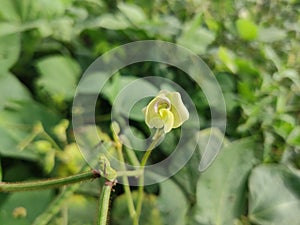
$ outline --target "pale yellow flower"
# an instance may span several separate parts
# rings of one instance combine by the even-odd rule
[[[172,128],[176,128],[182,125],[189,117],[189,113],[182,101],[180,93],[176,92],[170,92],[163,89],[147,106],[144,110],[146,124],[151,128],[163,128],[165,133],[170,132]]]

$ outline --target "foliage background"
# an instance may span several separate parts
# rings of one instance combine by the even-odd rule
[[[228,119],[224,148],[218,158],[208,170],[200,174],[197,170],[201,153],[210,131],[214,138],[220,138],[218,128],[210,128],[209,108],[204,95],[195,83],[167,65],[153,64],[133,65],[121,71],[112,81],[99,100],[99,111],[96,117],[104,139],[109,139],[109,115],[111,104],[121,85],[146,73],[165,77],[179,83],[192,98],[197,108],[203,129],[199,131],[199,148],[186,167],[169,180],[146,188],[148,195],[144,206],[142,224],[199,224],[204,225],[249,224],[270,225],[300,224],[300,183],[299,179],[300,157],[300,130],[299,119],[300,103],[300,3],[296,0],[246,0],[210,1],[206,0],[160,1],[32,0],[0,0],[0,181],[17,181],[70,175],[79,172],[85,163],[75,144],[70,123],[72,100],[77,83],[82,73],[98,56],[115,47],[133,41],[149,39],[165,40],[185,46],[200,56],[212,69],[222,88],[227,107]],[[59,190],[41,191],[0,195],[0,224],[32,224],[54,198]],[[99,192],[99,183],[89,182],[82,185],[61,207],[61,213],[54,216],[49,224],[93,224],[95,220],[96,198]],[[112,200],[111,225],[130,224],[121,185],[117,187]],[[168,142],[162,145],[152,160],[158,160],[166,156],[176,143],[177,132],[168,135]],[[148,131],[138,115],[132,116],[133,125],[138,135],[146,135]],[[18,207],[24,207],[28,213],[19,212]]]

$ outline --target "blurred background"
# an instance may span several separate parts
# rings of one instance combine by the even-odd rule
[[[149,39],[169,41],[186,47],[201,57],[213,72],[222,89],[227,109],[227,125],[223,150],[210,168],[201,174],[198,170],[201,150],[211,134],[216,138],[222,138],[219,129],[210,127],[210,109],[204,94],[200,88],[181,71],[159,63],[144,63],[129,66],[116,73],[98,99],[96,119],[102,139],[110,141],[110,110],[115,97],[124,84],[146,75],[160,76],[174,81],[187,91],[196,106],[201,124],[199,132],[199,148],[186,166],[168,181],[146,187],[147,193],[141,220],[141,225],[181,225],[185,224],[194,225],[279,225],[300,225],[300,123],[300,3],[296,0],[227,0],[223,1],[195,0],[145,1],[57,0],[0,0],[0,181],[17,181],[66,176],[78,173],[86,166],[74,139],[71,121],[72,102],[77,84],[84,71],[95,59],[111,49],[129,42]],[[44,212],[61,190],[57,189],[35,192],[0,194],[0,224],[11,225],[33,224],[36,218]],[[50,221],[43,224],[87,224],[94,224],[96,219],[97,202],[100,186],[98,182],[88,182],[75,188],[68,198],[58,205],[59,213],[51,213]],[[112,225],[131,224],[122,185],[117,185],[112,201],[110,220]],[[153,157],[153,162],[165,158],[176,145],[179,134],[175,129],[167,138]],[[147,136],[148,130],[139,113],[131,117],[132,130],[142,137]]]

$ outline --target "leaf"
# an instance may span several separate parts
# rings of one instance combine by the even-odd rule
[[[262,225],[273,225],[292,224],[299,225],[300,223],[299,219],[300,209],[300,177],[295,174],[285,167],[281,165],[262,165],[257,167],[252,171],[249,182],[249,217],[251,222]]]
[[[5,156],[14,157],[25,158],[34,160],[38,160],[38,153],[31,150],[29,145],[32,138],[34,138],[39,121],[43,125],[44,129],[49,132],[54,125],[58,123],[59,119],[57,115],[47,109],[36,103],[32,101],[28,101],[22,103],[16,104],[13,108],[6,109],[0,112],[0,154]]]
[[[85,24],[84,28],[93,28],[100,27],[105,28],[111,30],[122,30],[128,28],[130,25],[129,21],[126,20],[123,15],[117,13],[115,14],[104,14],[97,18],[93,19],[92,19]]]
[[[289,144],[296,147],[300,147],[300,126],[295,126],[293,130],[292,130],[287,138],[287,140],[286,140],[288,144]]]
[[[162,220],[160,216],[160,213],[158,209],[158,203],[157,196],[156,196],[152,194],[147,194],[145,193],[144,195],[141,215],[140,220],[140,222],[141,220],[143,225],[163,225]],[[121,225],[131,225],[133,224],[128,212],[127,201],[125,194],[123,194],[118,196],[115,200],[113,205],[111,214],[112,224]],[[136,203],[137,197],[137,192],[133,192],[132,195],[135,203]]]
[[[68,210],[68,217],[69,219],[68,224],[76,225],[91,224],[95,224],[96,218],[95,216],[97,211],[97,207],[95,207],[97,203],[97,202],[95,198],[88,197],[90,198],[85,197],[82,195],[73,195],[73,196],[69,198],[67,202]]]
[[[256,39],[258,32],[258,28],[256,24],[252,21],[247,19],[239,19],[236,21],[236,25],[239,36],[243,39],[249,41]]]
[[[138,25],[146,21],[147,19],[145,14],[143,10],[137,5],[124,3],[120,2],[118,5],[119,10],[124,14],[126,18],[130,20],[130,22],[134,24],[134,25]]]
[[[0,207],[0,224],[19,225],[27,225],[32,224],[33,221],[47,206],[54,194],[52,190],[47,190],[45,191],[23,192],[10,194],[8,198],[6,199],[4,204]],[[15,212],[19,210],[19,213]]]
[[[103,95],[107,97],[110,102],[114,107],[113,110],[116,115],[123,115],[130,118],[135,120],[140,121],[144,120],[144,116],[141,110],[147,105],[148,99],[143,98],[143,96],[154,96],[158,93],[158,89],[152,84],[143,79],[138,79],[132,76],[122,76],[116,75],[118,76],[114,76],[110,83],[107,84],[103,89]]]
[[[194,219],[198,225],[205,225],[209,224],[220,225],[230,225],[234,224],[234,220],[240,217],[244,212],[246,205],[245,206],[247,186],[247,179],[250,171],[257,162],[257,159],[255,155],[255,151],[257,147],[251,138],[243,139],[233,142],[223,149],[215,161],[199,178],[197,186],[197,199]]]
[[[283,64],[280,58],[274,49],[270,46],[266,45],[264,48],[264,51],[266,58],[272,61],[279,71],[282,69],[283,65]]]
[[[235,61],[235,56],[233,52],[226,48],[221,46],[218,51],[218,56],[222,62],[231,72],[236,73],[237,71],[237,67]]]
[[[19,22],[20,21],[20,17],[16,9],[15,5],[15,1],[9,0],[1,0],[0,14],[1,18],[2,18],[7,21]]]
[[[159,209],[163,220],[165,225],[166,224],[179,225],[186,224],[186,215],[188,208],[188,203],[186,198],[179,186],[178,186],[170,179],[160,183],[160,194],[158,200]]]
[[[182,33],[177,40],[178,44],[190,49],[191,50],[195,53],[198,54],[204,54],[209,44],[211,44],[215,39],[215,34],[211,31],[203,27],[201,27],[201,16],[197,16],[191,21],[190,21],[184,25]]]
[[[0,36],[0,73],[6,72],[9,69],[15,64],[19,57],[21,47],[20,42],[20,35],[18,34],[8,34],[10,35]]]
[[[262,28],[259,29],[258,38],[259,41],[267,43],[271,43],[273,42],[282,40],[286,38],[287,37],[287,33],[286,31],[274,26],[270,26],[272,27]]]
[[[37,62],[36,66],[39,71],[41,75],[37,82],[38,87],[43,88],[50,94],[52,98],[58,101],[66,100],[70,100],[74,95],[77,83],[77,80],[81,72],[80,65],[79,67],[78,63],[71,58],[57,55],[58,56],[50,56],[40,60]]]
[[[205,171],[213,162],[220,152],[222,148],[228,145],[229,141],[224,137],[224,133],[220,130],[217,128],[212,128],[214,127],[202,130],[198,133],[198,143],[201,154],[201,161],[200,159],[198,170],[201,172]]]
[[[30,93],[29,92],[26,88],[14,75],[9,73],[6,73],[1,76],[0,77],[0,112],[5,106],[12,105],[14,101],[27,101],[31,99]]]
[[[0,22],[0,37],[10,35],[16,33],[21,31],[19,30],[22,30],[19,25],[7,22]]]

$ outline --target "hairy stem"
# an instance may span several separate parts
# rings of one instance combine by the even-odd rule
[[[100,175],[100,174],[93,171],[88,171],[90,172],[86,172],[66,177],[62,178],[56,178],[52,179],[35,181],[25,182],[14,183],[4,182],[0,182],[0,192],[11,192],[22,191],[35,190],[51,188],[58,187],[65,185],[76,183],[86,180],[93,179],[101,176]]]
[[[114,182],[112,181],[110,181],[106,180],[100,195],[99,201],[98,214],[98,218],[97,225],[107,225],[107,221],[109,208],[110,198],[112,188],[114,184]]]
[[[100,173],[102,176],[102,172],[94,171],[88,171],[90,172],[85,172],[78,174],[62,178],[55,178],[46,180],[42,180],[25,182],[0,182],[0,192],[12,192],[25,191],[36,190],[53,188],[71,184],[78,183],[82,181],[94,179],[100,177]],[[117,173],[118,177],[139,176],[143,172],[141,171],[118,171]]]

